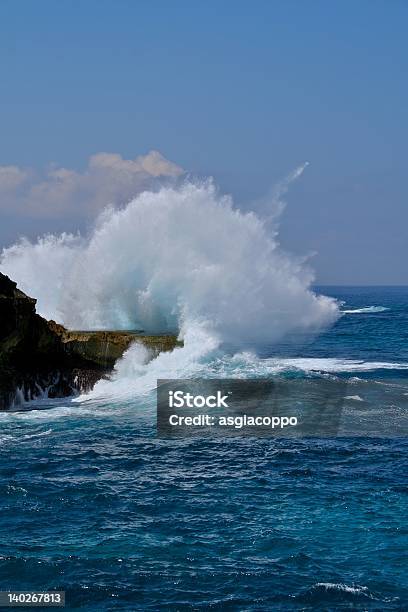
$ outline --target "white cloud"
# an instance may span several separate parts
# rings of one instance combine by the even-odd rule
[[[0,194],[20,187],[30,176],[30,172],[26,170],[21,169],[17,166],[0,166]]]
[[[30,169],[24,169],[17,166],[0,166],[0,211],[9,212],[36,217],[57,218],[67,216],[89,217],[96,214],[107,205],[119,205],[125,203],[156,180],[180,176],[183,172],[182,168],[165,158],[158,151],[151,151],[146,155],[137,157],[133,160],[125,160],[118,154],[101,152],[90,157],[85,171],[81,172],[53,165],[43,173],[36,172]]]

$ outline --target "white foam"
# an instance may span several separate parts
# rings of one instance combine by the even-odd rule
[[[225,356],[217,363],[209,364],[208,368],[211,371],[219,370],[233,376],[246,375],[247,377],[254,376],[267,376],[271,374],[278,374],[284,372],[296,371],[329,373],[356,372],[367,372],[381,369],[392,370],[404,370],[408,369],[408,363],[390,362],[382,362],[346,359],[330,358],[281,358],[281,357],[262,359],[255,354],[250,352],[245,352],[234,355],[233,357]]]
[[[52,429],[48,429],[48,430],[41,432],[33,434],[26,434],[21,437],[25,440],[36,438],[46,436],[51,434],[53,430]]]
[[[195,330],[195,335],[186,339],[184,348],[176,348],[172,353],[162,353],[146,364],[146,353],[137,345],[131,348],[118,363],[110,380],[101,380],[91,392],[74,399],[73,403],[88,401],[98,402],[108,399],[115,403],[142,395],[146,396],[154,390],[158,379],[197,378],[266,378],[292,372],[299,372],[329,374],[366,372],[378,370],[408,369],[408,363],[378,362],[328,358],[271,358],[263,359],[251,352],[243,352],[232,355],[224,354],[219,351],[217,344],[204,334],[200,335],[199,330]],[[358,395],[347,398],[359,401],[363,401]]]
[[[346,592],[352,594],[362,594],[366,595],[368,592],[368,588],[365,586],[350,586],[346,584],[340,583],[336,583],[322,582],[316,584],[316,587],[321,587],[328,591],[331,590]]]
[[[383,312],[389,310],[389,308],[382,306],[368,306],[370,307],[365,307],[354,309],[349,309],[341,310],[342,315],[343,314],[367,314],[378,313]]]
[[[408,363],[394,362],[367,361],[361,360],[326,358],[304,358],[280,359],[272,360],[266,360],[280,369],[297,369],[305,371],[339,372],[365,372],[383,369],[388,370],[404,370],[408,369]]]

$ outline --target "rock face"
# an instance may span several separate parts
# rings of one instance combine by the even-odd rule
[[[67,396],[79,391],[89,391],[99,379],[106,376],[113,368],[116,361],[133,342],[141,342],[150,349],[153,355],[161,351],[171,350],[179,344],[175,335],[145,336],[137,332],[109,331],[88,332],[84,331],[70,331],[53,321],[48,321],[37,314],[35,308],[36,300],[24,294],[11,279],[0,273],[0,411],[23,402],[42,396],[53,398]]]
[[[141,342],[155,354],[160,352],[173,350],[179,344],[174,335],[144,335],[140,332],[124,331],[75,331],[69,330],[58,324],[53,321],[49,321],[48,325],[61,339],[65,353],[76,360],[84,360],[91,363],[95,366],[104,369],[112,369],[117,359],[121,357],[127,348],[134,342]]]

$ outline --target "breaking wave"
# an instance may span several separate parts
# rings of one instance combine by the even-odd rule
[[[280,250],[276,235],[276,228],[252,212],[246,213],[234,208],[231,197],[220,195],[212,181],[197,183],[187,181],[178,188],[163,187],[159,192],[144,192],[120,210],[108,209],[99,218],[89,237],[68,234],[44,236],[34,243],[25,239],[2,252],[1,261],[2,270],[19,283],[20,289],[37,298],[38,313],[76,329],[142,329],[148,332],[177,331],[185,341],[195,335],[188,330],[200,328],[202,335],[212,338],[212,343],[233,342],[237,346],[272,343],[293,331],[316,331],[334,321],[338,315],[338,307],[333,299],[315,294],[309,287],[314,277],[304,263]]]

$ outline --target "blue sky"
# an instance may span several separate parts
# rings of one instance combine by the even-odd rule
[[[320,283],[381,284],[408,284],[407,250],[408,190],[406,183],[408,45],[406,31],[408,4],[400,0],[318,1],[149,1],[135,0],[39,1],[1,0],[0,9],[0,165],[43,172],[50,162],[81,173],[95,153],[110,152],[129,160],[155,149],[171,162],[198,176],[213,175],[223,190],[232,194],[241,208],[249,206],[298,165],[308,160],[311,165],[287,195],[288,206],[281,224],[282,245],[300,254],[318,252],[312,261]],[[74,229],[84,221],[71,217],[37,215],[33,205],[22,211],[0,201],[0,243],[9,244],[20,232],[32,235],[44,230]]]

